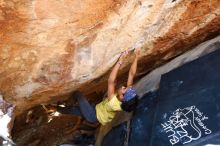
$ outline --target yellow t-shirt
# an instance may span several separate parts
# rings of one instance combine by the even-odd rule
[[[121,101],[119,101],[115,94],[114,94],[112,98],[111,97],[110,102],[106,97],[103,101],[96,105],[96,115],[99,122],[103,125],[104,125],[109,122],[114,118],[117,111],[121,111],[122,110],[121,107]]]

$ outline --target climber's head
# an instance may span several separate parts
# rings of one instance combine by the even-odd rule
[[[127,87],[123,86],[122,86],[118,89],[117,94],[119,96],[117,96],[120,101],[122,102],[124,99],[124,95],[127,89]]]
[[[131,87],[127,87],[123,86],[118,90],[118,95],[119,95],[118,97],[120,101],[122,101],[121,107],[124,111],[129,112],[134,111],[137,105],[138,99],[138,97],[135,90]]]

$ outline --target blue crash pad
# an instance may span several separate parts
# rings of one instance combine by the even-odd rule
[[[126,139],[127,127],[127,125],[125,121],[124,123],[120,124],[120,125],[113,128],[104,138],[102,144],[102,146],[124,146],[124,143]]]
[[[152,92],[145,94],[139,101],[137,108],[131,121],[131,125],[129,142],[129,146],[145,146],[149,143],[151,136],[152,129],[153,123],[154,114],[157,101],[157,92]]]
[[[216,144],[220,145],[220,85],[220,49],[212,53],[194,61],[184,65],[162,76],[159,92],[158,101],[159,101],[156,109],[153,129],[151,135],[151,142],[148,144],[151,146],[180,146],[184,145],[191,146],[200,146],[210,144]]]

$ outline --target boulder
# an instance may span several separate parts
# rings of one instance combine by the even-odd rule
[[[75,1],[71,0],[59,1],[49,0],[45,1],[39,0],[0,0],[0,91],[4,96],[6,101],[16,106],[16,115],[36,105],[43,103],[48,103],[58,100],[63,100],[63,95],[67,94],[79,88],[87,94],[100,90],[106,89],[106,81],[111,68],[117,60],[121,52],[127,49],[132,50],[137,47],[141,47],[142,56],[139,64],[138,73],[139,76],[143,75],[174,57],[190,49],[194,46],[208,39],[220,34],[220,0],[214,0],[210,1],[202,0],[132,0],[127,1],[123,0],[93,0]],[[133,58],[133,53],[131,51],[122,66],[119,75],[119,82],[122,83],[126,80],[128,70]]]

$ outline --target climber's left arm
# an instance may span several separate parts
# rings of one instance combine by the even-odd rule
[[[129,71],[129,75],[127,83],[127,87],[129,87],[133,85],[133,80],[135,76],[137,68],[138,61],[140,56],[140,48],[136,48],[138,49],[135,49],[135,58],[131,66]]]

